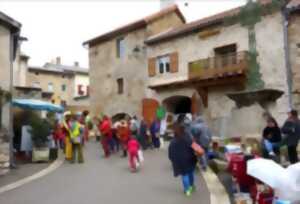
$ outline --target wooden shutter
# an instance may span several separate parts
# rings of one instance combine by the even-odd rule
[[[148,61],[148,71],[149,77],[152,77],[156,75],[156,58],[149,58]]]
[[[178,71],[178,52],[173,52],[175,53],[171,53],[170,56],[170,72],[173,73],[179,72]]]

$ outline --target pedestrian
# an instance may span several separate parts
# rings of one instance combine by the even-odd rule
[[[111,153],[110,146],[110,145],[112,137],[112,133],[111,122],[108,116],[105,115],[103,118],[102,123],[101,121],[99,129],[100,131],[102,136],[101,140],[102,148],[103,146],[104,155],[107,159],[110,155],[110,151]]]
[[[63,126],[63,132],[65,140],[65,159],[69,161],[73,160],[72,159],[72,151],[71,134],[71,129],[70,131],[71,123],[71,114],[73,114],[69,111],[68,111],[64,113]]]
[[[274,157],[275,159],[276,162],[277,160],[280,164],[280,144],[282,140],[281,131],[276,120],[272,117],[270,115],[267,119],[267,124],[263,131],[263,136],[262,134],[263,140],[263,147],[262,151],[263,153],[263,157],[268,159]]]
[[[129,157],[129,160],[130,168],[132,172],[136,172],[140,162],[139,160],[138,153],[139,149],[140,151],[140,146],[138,142],[133,135],[129,140],[127,145],[127,149]]]
[[[290,110],[292,111],[288,112],[288,118],[284,124],[282,128],[282,133],[283,133],[285,137],[283,139],[284,143],[287,145],[288,153],[289,160],[291,164],[294,164],[298,162],[299,161],[298,157],[297,148],[299,142],[300,132],[300,122],[298,116],[298,112],[295,110]]]
[[[89,115],[89,111],[87,110],[83,111],[82,114],[81,123],[85,126],[84,131],[84,142],[87,142],[89,139],[89,131],[93,128],[93,124]]]
[[[131,135],[131,134],[128,122],[126,120],[122,120],[120,123],[119,127],[118,128],[117,133],[119,138],[119,142],[120,141],[123,153],[123,157],[127,157],[127,146],[129,139]]]
[[[155,119],[152,123],[150,129],[151,138],[152,140],[152,144],[154,148],[160,148],[160,121],[157,119]]]
[[[202,168],[202,170],[206,171],[208,164],[208,158],[207,154],[209,149],[212,138],[212,134],[208,126],[205,122],[201,116],[198,116],[194,115],[193,118],[193,120],[189,126],[189,130],[191,135],[192,135],[194,141],[198,144],[203,148],[205,153],[201,156],[199,158],[199,162]]]
[[[64,139],[65,141],[65,135],[64,133],[62,124],[57,120],[56,119],[53,133],[53,138],[55,142],[56,147],[62,149],[64,149],[65,145]]]
[[[147,131],[148,129],[147,124],[144,119],[142,120],[141,121],[139,131],[138,136],[139,134],[138,140],[141,145],[143,150],[146,150],[148,147],[148,138]]]
[[[137,117],[135,116],[134,115],[131,119],[129,125],[130,123],[130,128],[132,135],[137,136],[138,131],[139,127],[139,123]]]
[[[176,177],[180,175],[182,180],[184,193],[186,196],[190,196],[195,189],[194,180],[194,171],[196,166],[197,160],[197,158],[191,146],[192,144],[192,140],[186,134],[183,124],[176,122],[173,127],[174,133],[174,137],[171,142],[169,146],[168,153],[168,155],[173,167],[174,176]]]
[[[76,157],[79,164],[84,162],[82,146],[82,142],[84,135],[84,127],[79,121],[81,120],[78,118],[74,115],[75,116],[72,116],[70,127],[71,136],[72,150],[72,158],[71,163],[76,163]],[[77,154],[77,157],[76,156]]]
[[[164,148],[164,139],[166,138],[167,128],[167,122],[166,118],[164,118],[160,120],[160,144],[161,148]]]

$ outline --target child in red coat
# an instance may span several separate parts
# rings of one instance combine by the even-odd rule
[[[137,169],[137,162],[139,162],[139,159],[138,152],[140,148],[140,146],[138,142],[135,138],[131,137],[128,142],[127,149],[129,156],[129,162],[131,171],[135,172]]]

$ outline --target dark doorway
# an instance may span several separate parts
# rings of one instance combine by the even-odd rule
[[[163,104],[167,111],[175,114],[186,113],[191,113],[191,107],[192,101],[191,103],[191,98],[184,96],[173,96],[168,98],[163,101]]]

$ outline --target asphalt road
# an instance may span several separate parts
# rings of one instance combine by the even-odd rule
[[[67,162],[54,172],[46,176],[8,192],[0,194],[0,204],[97,204],[101,203],[106,204],[179,204],[187,203],[192,204],[209,204],[209,193],[203,179],[199,174],[197,177],[197,191],[190,197],[185,197],[182,192],[181,183],[180,179],[173,177],[170,164],[168,160],[166,151],[162,150],[150,150],[144,153],[145,162],[140,172],[136,173],[130,173],[127,159],[120,158],[119,154],[107,159],[102,158],[102,153],[100,149],[100,145],[95,143],[89,143],[84,150],[85,156],[85,164],[69,164]]]

